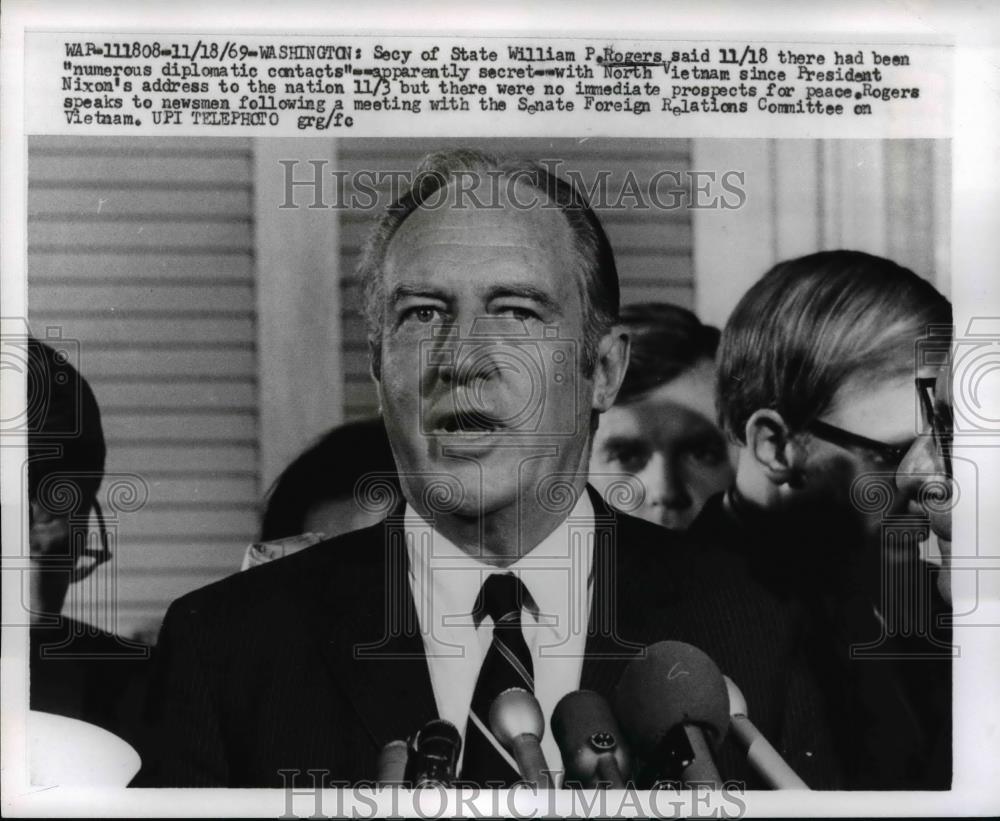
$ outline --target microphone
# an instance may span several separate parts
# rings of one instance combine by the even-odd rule
[[[387,743],[380,752],[377,762],[377,786],[403,785],[409,757],[409,749],[406,742],[399,740],[395,740]]]
[[[606,700],[595,691],[579,690],[568,694],[561,699],[553,712],[551,720],[552,731],[562,755],[565,772],[563,783],[577,782],[588,788],[606,786],[615,789],[625,789],[624,773],[630,772],[630,756],[617,723]]]
[[[489,716],[491,731],[500,743],[514,756],[521,774],[526,781],[542,789],[553,789],[554,785],[540,746],[540,741],[544,733],[544,718],[537,699],[525,689],[514,687],[501,692],[492,703]]]
[[[405,780],[412,784],[414,788],[439,785],[445,787],[451,787],[456,777],[457,765],[462,743],[460,733],[453,724],[443,719],[434,719],[426,724],[413,738]]]
[[[746,701],[738,686],[727,676],[723,677],[728,692],[730,711],[730,728],[743,748],[747,751],[747,760],[771,789],[810,789],[807,785],[793,770],[748,718]]]
[[[720,670],[704,652],[690,645],[675,641],[664,641],[651,646],[628,664],[615,691],[615,710],[625,732],[639,756],[656,771],[660,778],[681,782],[686,786],[705,785],[721,789],[722,780],[712,758],[711,747],[721,743],[729,723],[729,707],[727,690]]]

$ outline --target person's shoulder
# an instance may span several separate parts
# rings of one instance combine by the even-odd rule
[[[705,564],[716,564],[725,567],[745,567],[745,563],[739,553],[729,550],[730,546],[710,537],[708,533],[698,530],[674,530],[625,514],[620,513],[615,515],[616,539],[623,550],[642,552],[659,563],[676,566],[699,566]]]
[[[383,560],[384,522],[326,540],[291,555],[236,573],[187,593],[173,602],[168,611],[168,616],[232,617],[246,611],[261,612],[293,609],[317,595],[339,580],[341,589],[348,593],[353,589],[351,581],[366,572],[372,572],[376,562]]]
[[[127,639],[95,625],[66,616],[59,616],[53,623],[32,625],[29,635],[34,657],[40,660],[57,659],[62,662],[68,659],[83,660],[100,660],[115,657],[145,659],[147,645],[134,639]]]
[[[691,542],[689,535],[685,531],[672,530],[660,525],[620,512],[615,512],[612,517],[614,541],[622,550],[650,552],[668,559],[689,549]]]
[[[752,559],[752,554],[743,548],[725,527],[703,527],[682,531],[672,531],[651,523],[624,516],[619,521],[618,540],[621,547],[619,567],[625,572],[656,583],[665,598],[686,603],[703,614],[718,608],[720,614],[719,621],[730,625],[734,616],[785,629],[801,610],[796,600],[761,577]]]

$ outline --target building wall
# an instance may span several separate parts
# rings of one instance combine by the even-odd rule
[[[252,151],[250,140],[33,138],[29,147],[28,258],[29,320],[33,333],[42,339],[54,334],[79,342],[81,372],[90,381],[102,411],[108,456],[102,503],[114,540],[115,559],[73,591],[66,605],[88,621],[129,633],[156,627],[170,599],[232,571],[253,534],[259,491]]]

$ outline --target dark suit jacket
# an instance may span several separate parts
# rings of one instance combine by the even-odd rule
[[[97,725],[136,745],[139,717],[150,650],[146,645],[120,637],[70,618],[60,617],[52,624],[33,626],[30,631],[30,709],[66,716]]]
[[[407,738],[437,713],[407,577],[407,560],[401,520],[392,520],[322,543],[297,554],[225,579],[181,598],[170,607],[161,632],[147,714],[151,730],[142,750],[143,769],[135,784],[161,786],[286,786],[287,771],[300,772],[296,785],[313,786],[305,770],[322,770],[322,784],[374,780],[378,751],[390,740]],[[737,556],[690,544],[683,536],[608,509],[592,490],[596,517],[593,605],[580,686],[610,696],[626,663],[641,647],[667,638],[688,642],[707,652],[742,688],[757,726],[787,755],[789,761],[812,786],[836,786],[839,772],[813,680],[795,658],[801,624],[793,606],[761,593]],[[724,777],[756,782],[731,748],[719,758]]]
[[[840,787],[847,789],[949,789],[951,782],[951,611],[936,589],[936,568],[916,557],[884,567],[857,553],[852,557],[850,539],[834,525],[817,526],[818,519],[795,522],[786,515],[770,515],[745,511],[737,518],[718,495],[708,502],[691,529],[691,538],[740,557],[754,588],[764,597],[783,602],[801,615],[801,645],[796,652],[824,693],[816,705],[827,715],[823,724],[832,728],[837,758],[842,762]],[[876,606],[882,608],[883,618],[876,615]]]

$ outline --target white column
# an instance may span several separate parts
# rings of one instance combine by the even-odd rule
[[[692,209],[693,253],[695,281],[695,309],[701,321],[721,327],[740,297],[773,262],[775,257],[776,223],[773,217],[775,192],[772,142],[765,140],[733,140],[695,139],[692,145],[692,170],[715,172],[718,178],[727,171],[743,172],[746,203],[739,209]]]
[[[323,180],[328,188],[333,181],[328,172],[336,166],[335,140],[295,139],[260,139],[255,141],[255,228],[257,287],[259,430],[261,491],[265,490],[289,462],[322,433],[343,420],[344,389],[341,362],[341,315],[338,212],[329,208],[308,208],[317,199],[310,188],[296,187],[293,201],[299,207],[281,208],[286,199],[286,168],[279,160],[298,160],[292,168],[295,180],[313,180],[314,168],[308,160],[325,160]],[[321,194],[319,201],[334,202],[333,193]]]
[[[781,140],[772,142],[775,183],[774,210],[775,253],[776,259],[799,256],[814,252],[821,245],[823,210],[816,192],[820,189],[821,157],[818,142],[811,140]]]

